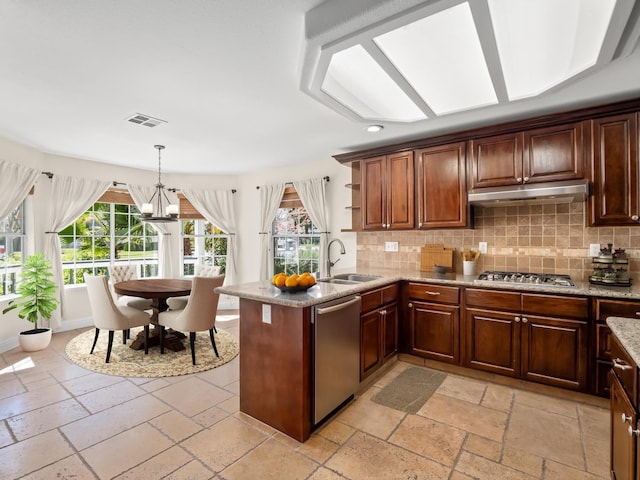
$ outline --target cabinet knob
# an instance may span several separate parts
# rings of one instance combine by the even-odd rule
[[[630,365],[626,364],[626,362],[625,362],[619,358],[615,358],[613,361],[613,368],[618,369],[623,371],[634,368]]]
[[[637,215],[632,215],[631,218],[631,220],[636,221],[638,221],[640,217]]]
[[[520,317],[516,316],[514,319],[516,323],[520,322]]]
[[[440,295],[440,292],[429,291],[425,291],[426,294],[428,295],[435,296]]]
[[[633,429],[631,425],[630,424],[627,430],[629,435],[629,436],[633,436],[635,434],[636,436],[640,436],[640,429]]]
[[[621,415],[622,422],[625,423],[630,423],[632,419],[633,418],[629,415],[627,415],[623,412]]]
[[[528,322],[528,318],[524,317],[522,317],[522,323],[526,323]]]
[[[419,228],[421,228],[423,225],[423,223],[421,222],[418,223]]]
[[[413,308],[413,304],[412,303],[408,303],[408,308]]]
[[[522,181],[522,177],[516,177],[516,181],[519,183],[523,182]]]
[[[524,183],[528,182],[530,178],[528,177],[524,177],[523,179],[523,183]]]

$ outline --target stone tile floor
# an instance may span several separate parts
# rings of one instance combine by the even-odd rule
[[[187,376],[147,379],[114,377],[90,372],[70,363],[63,352],[66,344],[79,330],[55,334],[50,348],[30,355],[15,349],[0,355],[0,479],[257,479],[446,479],[450,480],[493,479],[595,480],[609,478],[609,416],[606,401],[578,395],[550,395],[450,373],[437,391],[416,414],[407,414],[372,402],[373,395],[411,364],[401,360],[332,420],[316,431],[306,443],[299,443],[238,411],[239,359],[213,370]],[[217,324],[238,337],[237,319]]]

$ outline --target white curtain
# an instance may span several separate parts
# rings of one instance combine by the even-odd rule
[[[40,174],[40,171],[2,160],[0,160],[0,219],[5,217],[20,205],[34,184]]]
[[[229,235],[227,243],[227,264],[225,270],[225,284],[234,284],[237,276],[237,242],[234,201],[234,194],[231,190],[224,191],[184,190],[183,188],[182,192],[192,205],[209,221],[225,232]]]
[[[166,223],[149,223],[158,233],[159,240],[158,245],[159,264],[158,269],[160,278],[173,278],[177,270],[174,260],[174,252],[178,251],[178,243],[179,239],[172,239],[171,226],[172,222]],[[155,186],[142,186],[129,184],[128,187],[129,192],[137,207],[141,209],[142,205],[148,202],[156,190]],[[172,192],[166,191],[168,197],[172,204],[178,204],[178,200]],[[164,212],[158,212],[161,216]]]
[[[273,245],[272,236],[272,224],[278,208],[282,200],[285,188],[285,183],[265,186],[260,186],[261,206],[261,212],[260,217],[261,221],[260,228],[260,251],[261,255],[260,268],[260,280],[269,280],[273,275],[272,249]]]
[[[321,178],[292,182],[303,205],[310,217],[314,225],[318,228],[320,235],[319,269],[320,277],[324,276],[329,272],[325,272],[326,260],[326,249],[329,231],[328,214],[326,200],[325,180]]]
[[[49,212],[44,221],[45,232],[44,253],[46,258],[52,263],[53,279],[58,286],[57,296],[60,301],[60,308],[54,311],[49,323],[50,328],[56,328],[60,326],[62,317],[64,313],[64,284],[60,243],[58,233],[62,229],[66,227],[74,221],[99,199],[102,194],[107,190],[111,183],[107,181],[95,180],[62,176],[55,174],[52,180],[49,202]]]

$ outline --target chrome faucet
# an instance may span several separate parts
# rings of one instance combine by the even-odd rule
[[[344,255],[346,252],[344,244],[341,240],[336,238],[330,241],[327,246],[326,274],[327,278],[331,276],[331,267],[335,265],[340,259],[339,257],[335,262],[331,262],[330,253],[331,245],[335,242],[339,243],[340,247],[341,247],[340,254]]]

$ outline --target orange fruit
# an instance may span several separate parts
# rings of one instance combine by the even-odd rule
[[[288,287],[294,287],[298,286],[298,275],[296,274],[294,274],[286,278],[284,285]]]
[[[302,287],[306,287],[311,285],[310,280],[311,277],[308,275],[304,275],[303,273],[298,279],[298,286]]]
[[[283,274],[279,274],[276,279],[275,284],[275,285],[280,286],[285,286],[287,276]]]

